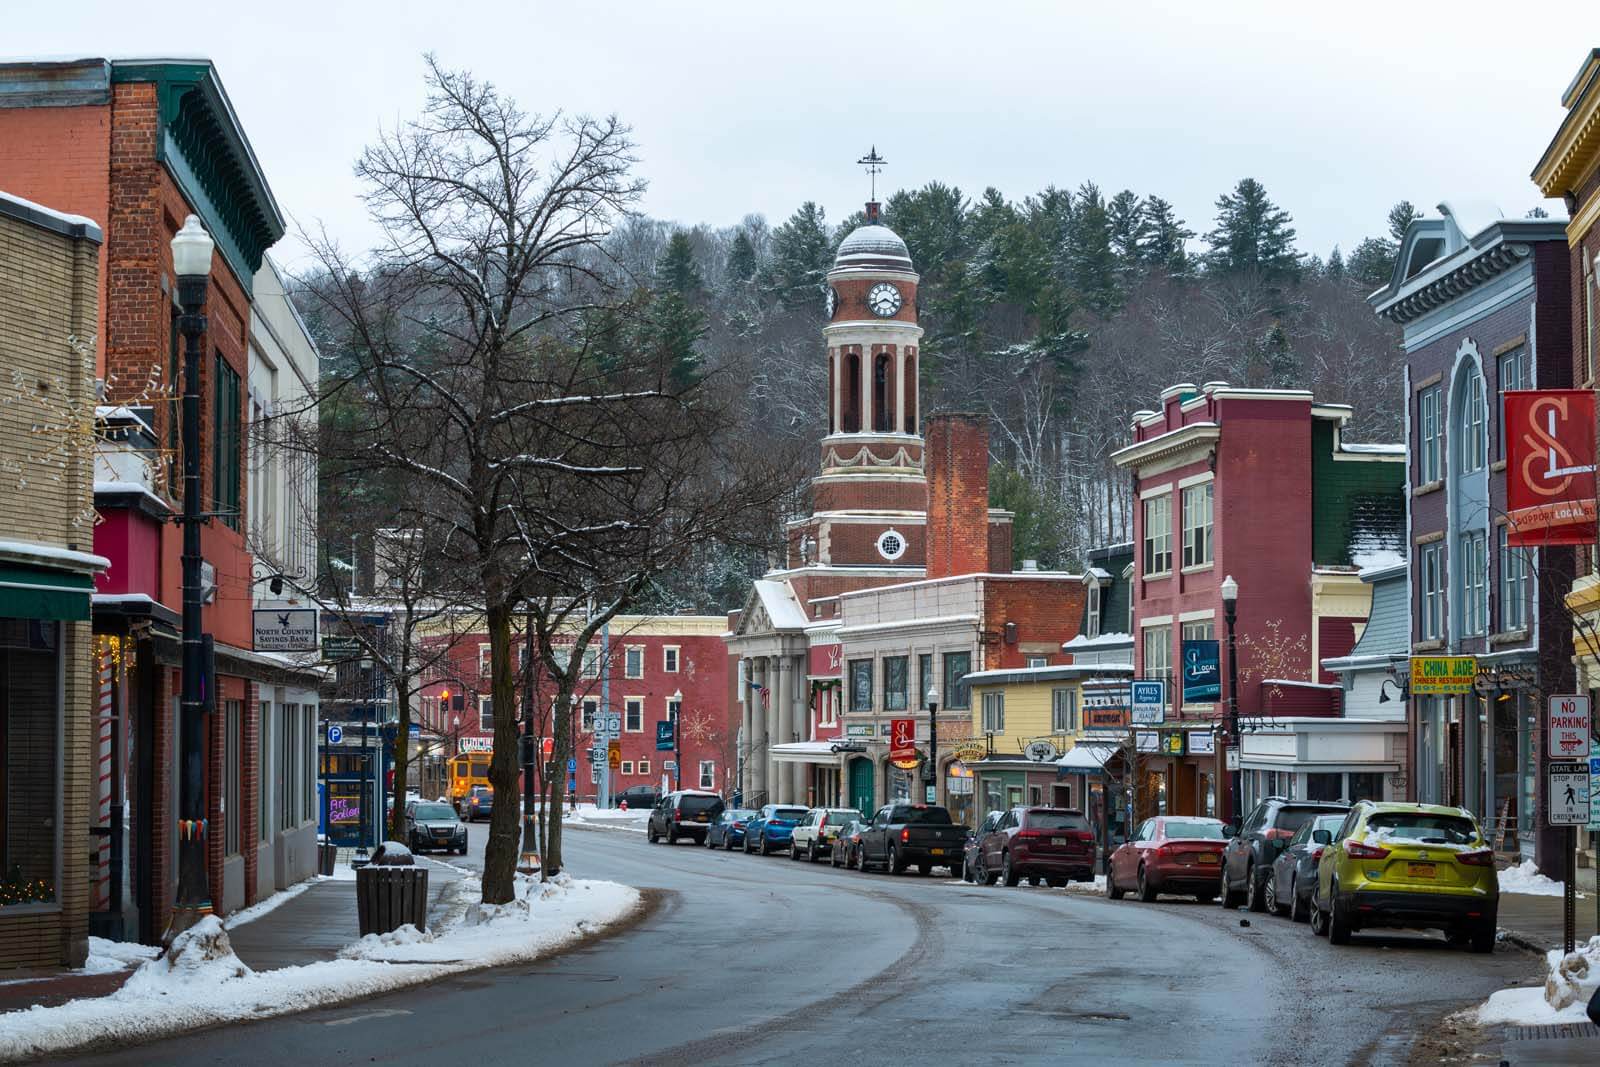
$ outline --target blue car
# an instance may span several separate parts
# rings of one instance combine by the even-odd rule
[[[746,824],[758,814],[755,810],[733,808],[722,811],[710,827],[706,836],[706,845],[710,848],[722,848],[730,851],[737,845],[743,844]]]
[[[762,856],[789,848],[792,843],[793,829],[808,816],[808,808],[796,806],[765,805],[756,816],[745,825],[743,848],[747,854],[757,850]]]

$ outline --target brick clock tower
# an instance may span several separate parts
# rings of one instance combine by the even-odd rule
[[[821,443],[821,470],[812,483],[813,514],[790,525],[788,565],[923,567],[925,557],[925,513],[927,498],[920,419],[918,360],[922,330],[917,321],[916,302],[918,277],[903,239],[879,221],[879,204],[866,204],[867,223],[853,231],[840,245],[825,291],[828,431]]]

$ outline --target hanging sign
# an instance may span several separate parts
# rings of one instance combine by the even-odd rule
[[[1461,657],[1411,657],[1411,692],[1415,695],[1441,695],[1472,693],[1477,673],[1477,661],[1475,657],[1465,656]]]
[[[1166,700],[1166,684],[1164,680],[1135,680],[1130,683],[1131,699],[1131,720],[1136,725],[1157,725],[1163,723]]]
[[[1187,639],[1182,641],[1181,650],[1183,663],[1182,692],[1184,703],[1210,703],[1220,699],[1219,642],[1213,639]]]
[[[908,761],[914,765],[917,758],[915,720],[908,718],[892,719],[890,725],[890,741],[889,758],[899,766],[904,766]]]
[[[294,608],[259,608],[253,610],[253,649],[258,652],[294,652],[318,650],[318,613],[316,609]]]
[[[1060,758],[1060,751],[1052,740],[1045,739],[1040,739],[1028,742],[1024,747],[1024,753],[1029,760],[1036,762],[1050,762]]]
[[[1592,544],[1596,540],[1595,418],[1595,392],[1585,389],[1564,390],[1510,391],[1504,393],[1504,419],[1508,453],[1506,481],[1509,545],[1521,547]]]

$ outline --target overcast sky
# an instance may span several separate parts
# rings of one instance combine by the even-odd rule
[[[679,222],[730,225],[752,211],[778,222],[809,198],[838,220],[866,200],[866,179],[853,162],[874,142],[891,164],[881,181],[891,189],[940,179],[974,196],[991,184],[1010,197],[1093,179],[1108,194],[1125,187],[1166,197],[1199,233],[1210,227],[1216,195],[1252,175],[1294,216],[1302,250],[1324,254],[1382,230],[1388,206],[1403,197],[1432,213],[1441,199],[1488,201],[1517,216],[1541,201],[1528,175],[1561,120],[1560,95],[1591,45],[1600,45],[1600,2],[1542,4],[1535,10],[1501,2],[1339,4],[926,2],[812,3],[358,2],[354,0],[206,6],[114,3],[76,1],[8,9],[0,49],[12,54],[207,55],[214,60],[282,209],[295,223],[326,226],[352,248],[371,242],[349,163],[378,127],[415,113],[422,96],[420,53],[429,50],[496,83],[529,109],[616,113],[633,126],[649,188],[644,210]],[[292,265],[302,258],[289,237],[274,254]]]

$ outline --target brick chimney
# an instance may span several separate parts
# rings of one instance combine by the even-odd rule
[[[985,572],[989,569],[988,490],[988,436],[986,416],[967,413],[939,413],[928,418],[925,429],[925,471],[927,487],[926,577],[935,578]]]

